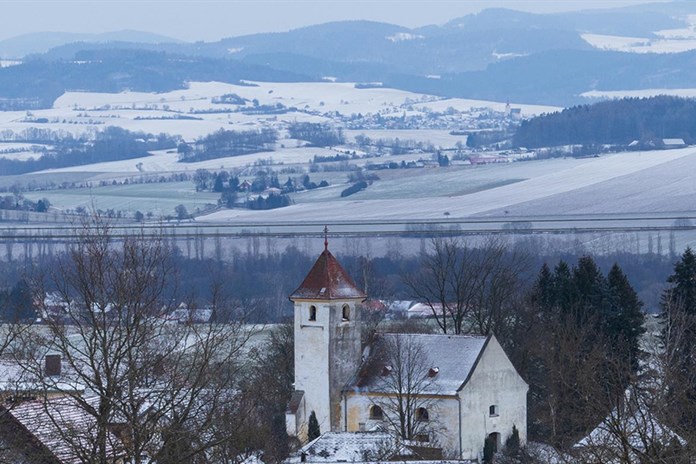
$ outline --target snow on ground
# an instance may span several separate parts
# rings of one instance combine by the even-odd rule
[[[606,91],[601,91],[595,90],[582,93],[581,96],[589,98],[607,98],[611,99],[616,98],[635,97],[642,98],[663,95],[677,96],[681,97],[692,98],[696,98],[696,88],[688,88],[684,89],[652,89],[630,90]]]
[[[441,100],[437,97],[387,88],[356,89],[353,83],[316,82],[304,83],[270,83],[260,82],[238,85],[215,82],[194,82],[186,89],[163,93],[126,92],[116,93],[67,92],[55,101],[53,108],[33,111],[0,112],[0,130],[11,130],[17,133],[31,127],[64,131],[78,137],[111,126],[157,134],[162,132],[182,136],[187,142],[221,129],[242,130],[267,126],[278,127],[295,121],[326,122],[334,118],[337,112],[343,115],[362,114],[402,115],[405,110],[410,114],[422,113],[426,108],[436,111],[444,111],[451,106],[465,112],[477,108],[492,108],[502,112],[506,106],[502,103],[455,99]],[[246,114],[239,112],[240,106],[212,103],[213,98],[233,93],[247,100],[246,109],[251,109],[253,100],[260,105],[293,107],[299,110],[281,114]],[[549,111],[549,107],[523,107],[523,113],[528,114]],[[39,118],[49,120],[43,123],[29,122]],[[196,119],[175,119],[179,117]]]
[[[682,37],[648,38],[618,36],[594,34],[581,34],[581,38],[597,49],[637,53],[678,53],[696,49],[696,37],[690,37],[686,38]]]
[[[365,135],[373,140],[382,139],[393,139],[397,138],[401,141],[415,140],[416,142],[431,143],[436,147],[445,148],[454,148],[457,142],[460,142],[466,146],[467,136],[463,135],[450,135],[450,131],[444,130],[415,130],[348,130],[344,131],[346,137],[348,141],[354,141],[356,135]]]
[[[663,30],[655,32],[656,35],[662,37],[666,39],[696,39],[696,15],[687,15],[686,20],[688,26],[684,28],[676,29],[671,29]]]
[[[55,207],[62,209],[74,209],[81,206],[91,210],[92,207],[105,210],[109,209],[131,211],[139,210],[144,213],[151,212],[157,217],[174,214],[175,207],[182,203],[191,212],[196,212],[197,208],[204,209],[211,204],[215,205],[221,194],[210,192],[196,192],[193,182],[175,182],[172,183],[135,184],[76,189],[64,189],[49,191],[25,192],[25,196],[33,201],[37,201],[42,198],[48,198]]]
[[[645,213],[693,213],[696,209],[696,183],[693,179],[693,174],[696,170],[696,152],[635,172],[584,187],[508,207],[509,215],[522,216],[537,213],[541,211],[551,215],[566,214],[578,215],[585,214],[602,214],[638,212]],[[634,153],[637,158],[643,158],[647,153]],[[493,216],[503,211],[493,211]]]
[[[506,109],[506,103],[456,98],[449,98],[430,102],[414,104],[414,108],[422,109],[427,108],[433,111],[440,112],[445,112],[450,107],[459,111],[466,112],[478,109],[489,109],[503,113]],[[562,110],[562,108],[550,106],[510,103],[510,107],[521,108],[523,116],[532,116],[544,113],[550,113]]]
[[[534,177],[521,181],[459,196],[410,198],[406,201],[402,199],[363,199],[370,191],[361,192],[341,201],[337,199],[323,202],[301,203],[282,209],[269,211],[224,210],[199,219],[203,221],[255,220],[272,222],[279,221],[303,221],[330,218],[336,220],[431,219],[465,217],[493,210],[508,208],[514,205],[584,188],[644,170],[650,170],[662,164],[689,156],[696,156],[695,148],[639,153],[624,153],[589,159],[571,160],[564,169],[555,164],[556,170],[540,172]],[[612,201],[612,198],[594,198],[595,202]],[[532,163],[514,163],[520,165]],[[669,179],[662,179],[666,184]]]
[[[272,159],[274,163],[292,164],[297,163],[306,163],[316,155],[335,155],[336,151],[322,148],[281,148],[273,152],[264,152],[238,156],[213,159],[204,161],[189,163],[179,163],[179,157],[175,150],[153,151],[150,156],[119,161],[107,162],[42,171],[35,174],[80,172],[103,173],[156,173],[192,171],[199,169],[209,169],[214,170],[240,168],[251,164],[260,159]]]
[[[34,150],[35,148],[39,149],[46,146],[27,143],[8,143],[0,142],[0,158],[23,161],[25,161],[31,158],[39,158],[42,153],[38,153]]]
[[[66,93],[55,102],[54,108],[72,109],[76,106],[83,108],[97,108],[107,105],[134,105],[138,107],[146,105],[168,105],[170,109],[179,111],[200,110],[215,108],[235,107],[232,105],[217,105],[210,102],[210,98],[229,93],[234,93],[251,101],[257,99],[261,105],[273,105],[280,103],[288,107],[318,110],[322,112],[332,112],[337,111],[343,114],[360,113],[375,113],[389,106],[400,106],[406,99],[419,100],[425,95],[387,88],[356,89],[354,83],[315,82],[283,83],[254,82],[249,85],[238,85],[216,82],[192,82],[189,88],[160,94],[136,92],[124,92],[116,94],[73,92]],[[430,99],[435,97],[425,96]]]

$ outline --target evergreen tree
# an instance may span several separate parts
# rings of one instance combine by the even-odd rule
[[[592,318],[598,321],[605,315],[602,313],[605,308],[605,297],[607,294],[607,285],[604,277],[591,256],[583,256],[578,260],[578,264],[573,270],[573,279],[577,293],[577,306],[580,311],[577,315],[578,318]]]
[[[547,312],[553,308],[555,302],[554,285],[554,277],[546,263],[544,263],[540,271],[532,291],[532,300],[542,311]]]
[[[36,319],[36,312],[32,300],[31,290],[28,284],[25,280],[20,280],[12,289],[9,294],[6,303],[9,310],[9,315],[12,320],[22,320],[24,321]]]
[[[512,457],[516,457],[519,455],[521,448],[521,444],[519,434],[519,430],[513,424],[512,432],[505,442],[505,454]]]
[[[567,263],[561,260],[554,270],[553,283],[553,296],[554,306],[557,307],[561,314],[566,314],[570,313],[574,304],[576,291],[574,282],[573,281],[570,268]]]
[[[680,260],[674,265],[674,272],[667,280],[668,283],[672,284],[671,288],[666,292],[665,297],[669,302],[679,306],[685,312],[689,314],[696,314],[696,256],[689,246],[684,252]]]
[[[316,415],[314,411],[312,411],[309,418],[308,427],[308,440],[311,441],[317,438],[321,435],[320,428]]]
[[[673,354],[668,358],[670,375],[667,381],[669,393],[674,397],[677,404],[674,411],[680,425],[692,431],[696,428],[696,271],[696,257],[691,248],[687,248],[682,255],[680,260],[674,265],[674,273],[666,280],[672,286],[664,292],[662,299],[662,318],[665,325],[662,334],[666,352]],[[670,335],[669,332],[680,332],[679,336]]]
[[[640,348],[640,338],[645,332],[644,324],[645,316],[642,310],[643,303],[639,300],[635,291],[619,266],[615,262],[607,276],[610,306],[610,311],[606,321],[605,329],[611,340],[620,345],[624,343],[627,349],[625,354],[634,372],[638,369],[638,362],[642,352]]]

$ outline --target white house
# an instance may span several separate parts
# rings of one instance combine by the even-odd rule
[[[371,346],[361,349],[361,335],[360,304],[365,298],[325,245],[325,249],[301,285],[289,298],[295,303],[295,392],[286,413],[287,433],[306,441],[309,416],[314,411],[322,432],[356,432],[380,428],[386,430],[391,427],[385,400],[397,397],[393,382],[387,381],[393,367],[387,350],[398,337],[407,337],[422,353],[417,377],[422,380],[413,394],[424,401],[415,416],[427,426],[417,438],[442,448],[446,456],[461,459],[480,459],[486,438],[492,437],[498,446],[502,445],[516,426],[522,443],[526,443],[527,427],[527,385],[519,375],[494,336],[479,336],[378,334]]]

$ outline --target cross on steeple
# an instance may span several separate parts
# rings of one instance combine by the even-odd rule
[[[325,225],[324,230],[324,241],[325,251],[328,251],[328,227],[329,226]]]

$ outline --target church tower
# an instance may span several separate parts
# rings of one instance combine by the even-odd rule
[[[342,389],[356,372],[361,362],[361,323],[359,305],[367,297],[356,286],[351,278],[328,249],[328,240],[325,239],[323,251],[300,286],[289,297],[294,304],[294,334],[295,390],[286,415],[287,432],[305,441],[307,437],[307,427],[310,415],[314,412],[322,432],[343,430],[342,407]]]

